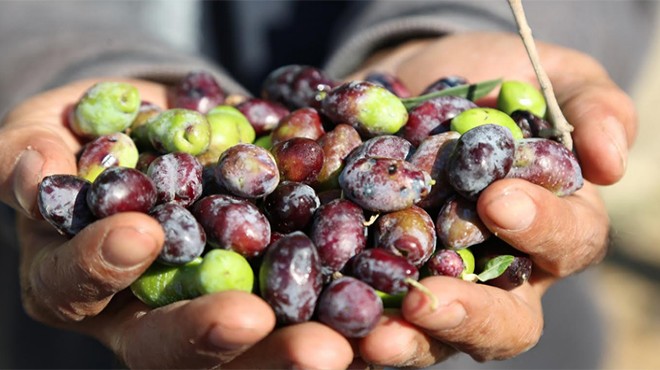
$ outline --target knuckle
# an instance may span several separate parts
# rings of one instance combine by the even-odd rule
[[[23,308],[27,315],[34,320],[46,324],[56,324],[81,321],[85,316],[81,314],[71,306],[68,306],[62,302],[55,300],[53,295],[47,293],[50,289],[37,287],[44,284],[32,282],[21,285],[21,300]]]
[[[565,253],[558,255],[550,263],[545,269],[555,277],[564,278],[574,274],[602,261],[607,254],[610,242],[606,232],[602,232],[598,231],[587,235],[583,238],[587,242],[581,243],[577,247],[567,251],[564,246]]]
[[[532,349],[538,344],[543,332],[543,318],[538,318],[528,325],[523,331],[511,336],[509,341],[505,341],[503,345],[496,348],[486,348],[469,354],[476,361],[482,363],[490,361],[499,361],[511,359],[524,353]]]
[[[105,306],[112,296],[111,290],[98,272],[82,259],[74,259],[72,263],[61,263],[61,257],[56,253],[43,253],[33,261],[29,277],[24,279],[25,283],[22,292],[24,306],[31,316],[39,321],[68,323],[81,321],[87,317],[96,316]]]
[[[520,336],[520,340],[517,346],[519,350],[512,355],[515,356],[521,354],[530,350],[535,347],[538,343],[542,335],[543,331],[543,319],[539,318],[529,326],[527,331],[522,335]]]

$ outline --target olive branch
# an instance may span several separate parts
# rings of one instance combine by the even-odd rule
[[[561,110],[558,103],[550,80],[546,73],[541,65],[540,60],[532,34],[531,28],[528,24],[522,4],[522,0],[507,0],[510,6],[522,40],[537,78],[543,95],[546,101],[548,108],[548,121],[552,124],[553,128],[560,136],[560,141],[570,150],[572,150],[573,144],[571,133],[574,129],[572,125],[568,123]]]

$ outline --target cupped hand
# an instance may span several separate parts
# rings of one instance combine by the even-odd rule
[[[20,252],[20,281],[24,308],[31,317],[47,325],[77,332],[94,337],[110,349],[130,368],[201,368],[223,366],[251,368],[294,367],[311,368],[344,368],[353,361],[353,352],[348,341],[327,327],[316,323],[307,323],[275,330],[275,316],[268,304],[257,296],[243,292],[223,292],[173,304],[156,309],[150,309],[133,297],[127,288],[157,257],[164,239],[163,230],[153,218],[141,213],[120,213],[95,222],[70,239],[60,235],[40,217],[36,201],[37,187],[43,177],[53,174],[76,174],[75,156],[82,144],[68,129],[63,118],[67,106],[77,100],[96,80],[84,80],[37,95],[16,107],[4,118],[0,131],[0,147],[4,148],[0,162],[0,201],[16,209]],[[126,80],[138,87],[143,99],[165,107],[165,86],[144,81]]]
[[[637,128],[636,114],[630,98],[615,84],[597,61],[580,52],[537,41],[541,62],[550,78],[564,115],[574,127],[573,138],[585,180],[584,187],[572,195],[560,198],[540,187],[522,180],[507,179],[495,182],[480,195],[478,202],[478,214],[491,231],[516,248],[530,255],[534,263],[534,273],[527,283],[510,291],[446,277],[433,277],[422,280],[438,299],[439,308],[433,311],[427,298],[414,288],[404,299],[401,310],[392,312],[383,319],[377,328],[359,343],[360,355],[368,362],[384,365],[422,367],[441,361],[457,350],[468,354],[478,361],[511,358],[533,347],[541,336],[543,325],[541,297],[552,283],[598,262],[604,257],[607,248],[609,221],[605,205],[598,192],[598,185],[608,185],[616,182],[624,175],[629,146],[633,143]],[[459,75],[475,82],[498,78],[524,80],[538,85],[534,73],[519,36],[505,33],[466,33],[446,36],[436,40],[415,41],[378,54],[351,78],[359,78],[369,71],[377,70],[393,73],[415,94],[442,76]],[[492,106],[496,91],[479,103]]]

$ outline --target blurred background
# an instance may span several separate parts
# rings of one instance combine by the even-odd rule
[[[608,256],[598,268],[601,278],[597,282],[598,303],[602,306],[608,331],[605,339],[607,347],[604,369],[660,369],[660,151],[658,146],[660,136],[660,28],[656,28],[655,43],[651,51],[652,57],[639,76],[647,76],[638,82],[632,93],[638,109],[640,126],[637,139],[629,158],[626,176],[618,183],[601,190],[607,203],[612,222],[611,245]]]

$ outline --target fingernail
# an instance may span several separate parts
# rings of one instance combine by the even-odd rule
[[[449,304],[441,307],[440,307],[437,314],[438,318],[435,324],[435,330],[446,330],[455,328],[462,324],[467,317],[467,313],[464,307],[461,303],[457,302],[453,302]]]
[[[510,189],[486,205],[486,216],[498,227],[504,230],[515,231],[523,230],[529,227],[536,217],[536,205],[529,195],[518,189]]]
[[[463,305],[457,301],[453,301],[445,303],[434,309],[431,308],[428,298],[423,294],[419,292],[416,294],[409,294],[407,298],[406,306],[411,307],[413,314],[407,314],[405,318],[429,330],[448,330],[458,327],[467,318],[467,313]]]
[[[140,265],[152,255],[157,247],[156,239],[147,233],[135,229],[130,227],[122,227],[113,230],[107,235],[102,245],[102,255],[105,261],[111,265],[121,269],[126,269]]]
[[[37,187],[41,177],[45,161],[43,156],[39,151],[32,149],[25,149],[19,156],[18,162],[16,163],[13,183],[14,195],[19,206],[28,214],[33,215],[36,210]]]
[[[626,133],[622,123],[614,117],[610,116],[603,120],[602,124],[604,133],[609,137],[611,144],[615,149],[619,156],[621,165],[623,170],[625,170],[627,163],[627,142]]]
[[[207,333],[206,338],[209,344],[217,349],[224,351],[238,351],[246,347],[246,343],[240,343],[232,342],[231,337],[232,339],[232,330],[229,330],[218,325],[214,325]]]

